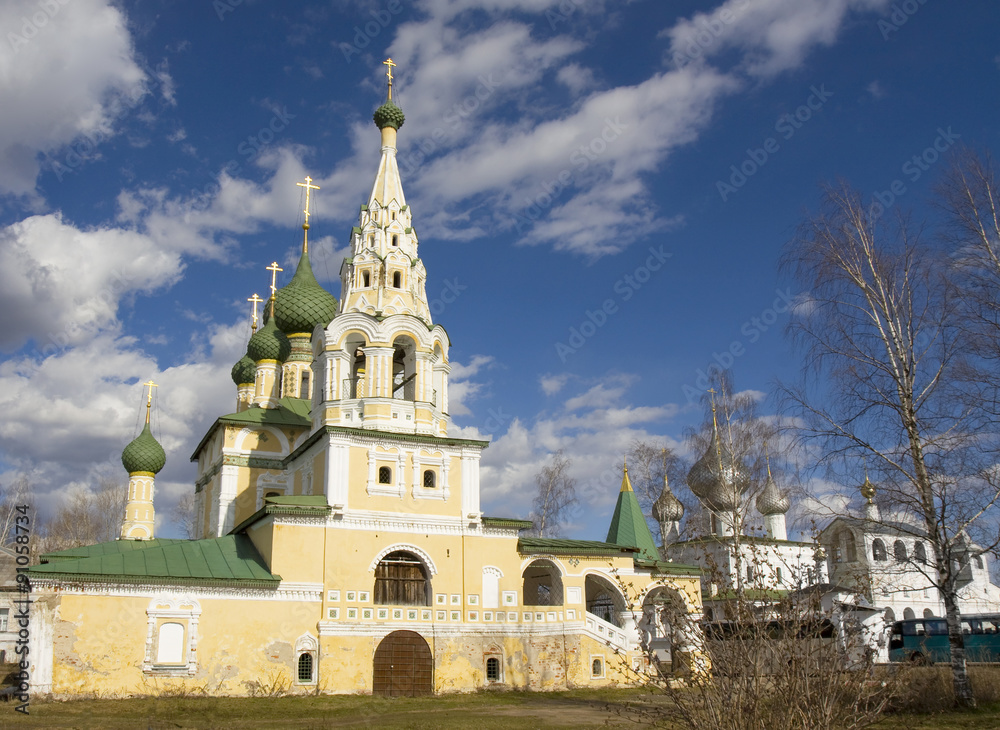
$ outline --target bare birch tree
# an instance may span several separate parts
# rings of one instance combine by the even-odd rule
[[[119,537],[127,500],[127,485],[111,477],[100,478],[97,488],[94,492],[84,491],[75,493],[43,528],[41,551],[46,552],[110,541]]]
[[[538,491],[533,503],[531,518],[535,522],[534,534],[540,537],[551,537],[559,535],[562,527],[568,519],[571,508],[577,503],[576,482],[569,474],[570,461],[561,450],[552,455],[550,463],[542,467],[536,476],[536,482]]]
[[[934,581],[945,605],[951,650],[955,703],[969,708],[976,705],[968,675],[958,606],[963,557],[968,551],[968,533],[983,523],[983,516],[995,516],[998,492],[984,476],[988,471],[991,439],[982,437],[982,416],[957,394],[957,368],[962,360],[964,340],[958,323],[960,306],[948,278],[948,259],[911,236],[904,219],[889,221],[872,216],[857,193],[844,186],[826,190],[823,212],[804,223],[785,255],[784,267],[812,297],[807,307],[796,313],[788,330],[806,354],[805,379],[800,387],[785,386],[784,393],[802,418],[802,436],[819,440],[826,461],[839,459],[857,463],[864,457],[881,474],[889,502],[902,519],[892,525],[927,540],[934,547]]]

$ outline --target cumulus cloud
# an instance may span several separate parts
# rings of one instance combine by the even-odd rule
[[[136,63],[130,35],[121,11],[107,0],[74,0],[46,10],[34,0],[8,0],[0,5],[0,26],[5,32],[4,42],[0,44],[0,95],[4,100],[4,122],[0,130],[0,193],[31,195],[40,170],[39,156],[52,152],[82,136],[105,136],[111,134],[116,117],[145,94],[146,75]]]

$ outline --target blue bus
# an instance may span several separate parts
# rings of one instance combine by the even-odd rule
[[[907,662],[921,663],[950,662],[950,648],[946,620],[942,618],[915,618],[895,622],[892,626],[889,641],[889,662]],[[1000,662],[1000,614],[970,614],[962,616],[962,628],[967,662],[993,663]]]

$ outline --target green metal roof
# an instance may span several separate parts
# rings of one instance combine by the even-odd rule
[[[515,528],[519,530],[532,528],[534,524],[532,520],[525,520],[514,518],[490,517],[484,516],[481,518],[483,526],[492,527],[498,527]]]
[[[131,550],[113,551],[72,560],[59,560],[29,568],[26,572],[32,577],[79,581],[146,583],[176,585],[247,585],[259,587],[276,587],[281,578],[271,573],[247,535],[232,535],[203,540],[155,541],[116,541],[120,543],[137,543]],[[139,547],[154,542],[160,544]]]
[[[157,538],[149,540],[117,540],[89,545],[75,547],[43,554],[40,557],[41,564],[65,560],[74,560],[82,558],[122,553],[154,547],[160,547],[189,541],[184,539],[171,539]]]
[[[620,556],[624,553],[633,554],[637,549],[621,545],[594,541],[553,538],[520,537],[518,541],[518,552],[522,554],[538,554],[594,556]]]
[[[659,552],[638,502],[637,498],[631,486],[626,468],[614,513],[612,518],[607,537],[607,542],[630,547],[637,548],[646,560],[659,560]]]
[[[243,425],[254,425],[289,426],[303,428],[311,428],[311,401],[307,399],[284,397],[278,400],[278,408],[266,409],[253,406],[241,412],[224,415],[218,418],[199,443],[191,457],[191,461],[197,460],[198,455],[216,429],[220,424]]]
[[[264,498],[265,505],[259,510],[232,529],[231,534],[241,533],[248,527],[267,515],[294,515],[320,517],[325,517],[332,512],[332,508],[327,502],[326,494],[319,495],[305,495],[277,496]]]
[[[661,574],[667,574],[700,575],[703,569],[699,566],[660,560],[649,560],[636,556],[633,561],[636,568],[649,569]]]

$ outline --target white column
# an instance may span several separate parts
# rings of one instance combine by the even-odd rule
[[[238,467],[233,465],[222,465],[220,476],[220,491],[218,499],[218,511],[216,527],[216,536],[225,535],[234,526],[235,510],[235,501],[237,494],[237,485]]]

